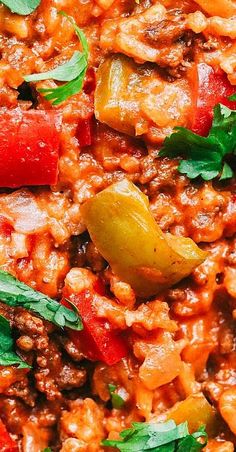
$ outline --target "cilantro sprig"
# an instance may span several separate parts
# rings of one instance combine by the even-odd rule
[[[66,83],[55,88],[38,89],[39,92],[43,93],[46,99],[52,101],[52,105],[57,105],[77,93],[82,89],[84,79],[88,65],[88,60],[89,52],[88,45],[85,34],[83,32],[76,24],[73,18],[62,12],[59,13],[67,18],[73,26],[76,34],[80,40],[82,47],[82,52],[76,50],[70,59],[70,60],[52,70],[45,72],[36,74],[32,74],[24,77],[25,81],[30,82],[35,82],[50,79],[58,81],[65,81]]]
[[[2,0],[0,1],[12,11],[10,12],[16,13],[20,15],[27,15],[32,13],[39,5],[41,1],[42,0]]]
[[[124,406],[125,402],[125,400],[116,392],[117,388],[117,386],[112,384],[108,384],[108,388],[110,393],[111,399],[112,404],[113,408],[118,409],[122,408]]]
[[[67,327],[76,330],[82,330],[83,326],[80,318],[77,312],[69,309],[52,299],[38,291],[33,290],[32,288],[21,282],[10,274],[10,273],[0,270],[0,300],[10,306],[22,307],[28,310],[30,310],[37,314],[44,319],[49,321],[62,328]]]
[[[123,452],[142,452],[146,451],[157,452],[197,452],[203,449],[207,442],[207,434],[203,426],[196,432],[192,434],[189,434],[187,422],[176,425],[172,419],[164,423],[133,423],[131,428],[125,430],[120,433],[121,440],[104,440],[102,443],[103,446],[114,447]]]
[[[30,366],[26,363],[15,353],[14,348],[14,342],[9,321],[4,317],[0,314],[0,366],[3,366],[18,365],[18,368],[29,368]]]
[[[170,157],[185,156],[186,159],[182,160],[178,167],[179,172],[185,174],[191,179],[201,176],[205,180],[210,180],[220,175],[220,180],[231,178],[233,175],[233,171],[224,158],[230,154],[236,155],[236,111],[232,110],[221,104],[217,104],[214,109],[214,114],[212,126],[207,137],[202,137],[183,127],[176,127],[174,132],[165,139],[162,150],[160,152],[159,156],[166,156]]]

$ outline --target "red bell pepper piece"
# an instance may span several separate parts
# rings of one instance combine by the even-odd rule
[[[57,183],[60,135],[61,115],[55,111],[32,110],[24,111],[18,109],[6,111],[0,115],[0,187],[17,187],[25,185],[48,185]]]
[[[81,147],[86,146],[88,146],[92,144],[92,118],[88,118],[88,119],[81,120],[78,124],[76,134],[79,144]]]
[[[77,308],[82,319],[84,329],[81,332],[69,331],[68,332],[73,342],[81,347],[83,352],[88,359],[95,361],[99,360],[104,362],[108,365],[113,365],[118,362],[127,355],[128,351],[127,346],[123,338],[113,330],[109,322],[98,317],[93,306],[93,293],[88,290],[70,297],[71,301]]]
[[[0,452],[18,452],[19,450],[19,449],[16,443],[10,436],[5,426],[1,420],[0,421]]]
[[[221,103],[230,108],[236,111],[236,102],[227,98],[236,92],[236,87],[230,84],[226,74],[221,70],[216,70],[204,63],[199,63],[194,70],[193,79],[193,114],[191,126],[191,130],[196,133],[203,136],[207,136],[212,125],[213,113],[213,108],[217,103]]]

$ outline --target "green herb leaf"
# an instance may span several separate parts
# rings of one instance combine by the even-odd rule
[[[52,452],[52,451],[50,447],[48,447],[46,448],[41,452]]]
[[[118,409],[122,408],[125,403],[124,399],[116,392],[115,392],[117,388],[116,386],[112,384],[108,384],[108,388],[111,396],[111,400],[113,408]]]
[[[232,178],[234,174],[230,166],[225,162],[223,166],[222,172],[221,173],[220,180],[224,180],[230,178]]]
[[[33,12],[39,5],[41,0],[2,0],[0,1],[12,11],[10,12],[16,13],[20,15],[27,15]]]
[[[236,150],[236,111],[230,109],[219,103],[214,109],[214,116],[212,125],[208,137],[202,137],[185,128],[179,127],[175,127],[175,132],[165,139],[162,150],[160,152],[160,156],[176,157],[183,155],[187,158],[181,161],[178,168],[179,172],[185,174],[191,179],[201,176],[205,180],[210,180],[220,175],[220,180],[231,178],[233,176],[233,172],[229,165],[224,160],[225,156],[229,154],[234,154]]]
[[[189,435],[182,439],[178,442],[177,451],[178,452],[187,452],[185,451],[192,452],[197,452],[202,450],[202,448],[206,446],[207,442],[207,432],[206,434],[205,429],[203,426],[199,428],[199,430],[191,435]]]
[[[67,83],[56,88],[40,89],[38,91],[45,94],[45,98],[48,100],[52,101],[52,105],[57,105],[74,95],[81,91],[85,74],[86,71],[83,71],[78,77],[70,82]]]
[[[230,99],[228,100],[235,101],[236,101],[236,93],[234,94],[228,98]]]
[[[36,74],[29,75],[24,77],[25,81],[30,82],[35,82],[44,80],[53,79],[59,81],[71,81],[76,78],[78,74],[85,69],[86,65],[86,61],[83,54],[79,51],[75,51],[73,55],[69,61],[61,65],[50,71],[45,72]]]
[[[67,15],[63,12],[59,12],[71,22],[82,45],[82,52],[75,51],[73,55],[69,61],[54,69],[43,73],[29,75],[24,77],[25,81],[30,82],[43,81],[41,80],[53,79],[59,81],[65,81],[68,82],[56,88],[51,88],[39,89],[38,91],[44,94],[46,99],[52,101],[53,106],[59,104],[80,91],[81,91],[88,64],[88,58],[89,52],[88,45],[85,34],[83,32],[75,23],[73,18]]]
[[[10,325],[9,321],[4,317],[0,314],[0,366],[8,366],[12,365],[17,364],[20,366],[17,368],[30,368],[30,366],[25,362],[15,353],[14,348],[14,342],[12,336]]]
[[[26,309],[31,310],[44,319],[53,323],[62,328],[67,327],[76,330],[82,330],[83,328],[82,323],[77,311],[70,310],[56,301],[39,292],[34,290],[14,277],[10,274],[4,271],[0,270],[0,300],[10,306],[20,306]]]
[[[181,452],[197,452],[203,449],[207,441],[207,435],[203,426],[197,432],[192,435],[189,434],[187,422],[177,425],[172,419],[164,423],[133,423],[131,428],[123,431],[119,434],[122,440],[105,440],[102,442],[102,446],[115,447],[122,452],[142,452],[146,451],[157,452],[172,452],[176,451]]]

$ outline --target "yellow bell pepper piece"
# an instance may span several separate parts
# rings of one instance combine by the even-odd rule
[[[167,421],[171,419],[175,421],[177,425],[178,424],[187,421],[190,434],[198,430],[200,426],[205,425],[207,433],[213,437],[217,430],[218,421],[216,411],[210,404],[202,393],[198,393],[189,396],[183,401],[176,403],[166,414],[163,420]]]
[[[116,56],[108,58],[100,65],[97,74],[97,85],[95,93],[95,117],[101,122],[105,123],[114,129],[130,135],[135,135],[138,128],[143,127],[146,132],[147,126],[144,120],[141,121],[144,124],[140,124],[140,114],[139,97],[143,97],[142,91],[137,97],[136,92],[140,90],[142,75],[138,73],[137,67],[132,60],[124,56]]]
[[[82,215],[92,240],[103,257],[107,260],[115,274],[122,280],[130,284],[135,291],[137,295],[147,297],[154,295],[162,290],[171,286],[190,274],[195,267],[204,261],[206,254],[190,238],[178,237],[163,233],[149,210],[148,198],[132,183],[125,179],[108,187],[86,202],[81,209]]]

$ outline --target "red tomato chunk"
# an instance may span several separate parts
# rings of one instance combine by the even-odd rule
[[[58,162],[60,138],[61,116],[58,112],[54,111],[33,110],[23,111],[19,109],[6,111],[0,115],[0,187],[18,187],[26,185],[51,185],[57,183],[58,171]]]
[[[207,136],[212,124],[214,106],[218,103],[221,103],[231,109],[236,110],[236,101],[229,101],[229,96],[233,95],[236,89],[235,86],[231,85],[225,73],[219,69],[220,70],[216,70],[204,63],[199,63],[194,70],[193,81],[194,105],[191,130],[196,133],[203,136]]]

